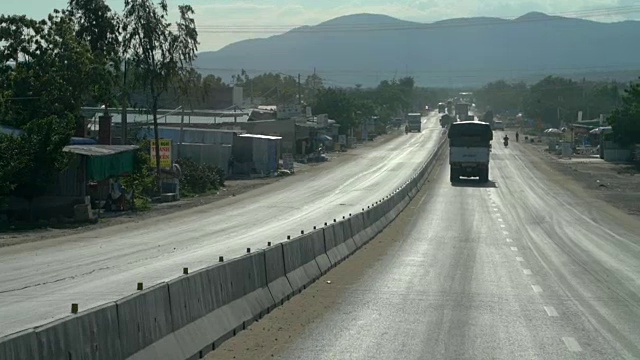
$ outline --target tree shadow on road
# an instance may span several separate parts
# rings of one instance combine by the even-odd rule
[[[496,182],[489,180],[488,182],[484,183],[483,183],[476,179],[461,179],[451,184],[454,187],[465,187],[486,188],[496,188],[498,187]]]

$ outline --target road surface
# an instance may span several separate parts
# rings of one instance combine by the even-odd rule
[[[427,189],[408,207],[417,207],[401,241],[384,256],[371,260],[371,268],[350,286],[346,286],[333,307],[311,324],[291,335],[290,344],[276,354],[275,358],[302,359],[623,359],[640,358],[640,226],[638,220],[584,194],[570,184],[559,184],[538,160],[535,168],[519,149],[520,143],[505,149],[498,137],[494,144],[489,185],[481,186],[470,181],[453,187],[450,183],[446,163]],[[232,355],[242,358],[242,352],[226,352],[221,348],[221,358]],[[322,290],[309,290],[316,299],[323,299]],[[270,328],[268,316],[257,328]],[[243,350],[255,345],[241,338]],[[315,286],[331,289],[331,285],[318,282]],[[335,285],[342,280],[329,273]],[[289,333],[275,333],[282,340]],[[268,344],[263,353],[271,353]]]
[[[309,230],[333,219],[357,211],[397,189],[434,151],[441,135],[436,113],[423,119],[422,133],[405,135],[369,150],[360,157],[339,166],[331,166],[320,173],[297,175],[231,199],[169,215],[132,223],[86,232],[69,237],[3,248],[0,253],[0,336],[44,323],[69,314],[71,303],[79,303],[81,310],[123,297],[135,291],[136,283],[142,281],[145,287],[180,276],[183,266],[194,270],[216,263],[219,256],[234,257],[244,253],[247,247],[254,248],[265,247],[268,241],[277,242],[284,240],[288,234],[299,234],[301,229]]]

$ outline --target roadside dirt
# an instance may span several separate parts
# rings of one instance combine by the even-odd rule
[[[570,159],[561,159],[545,151],[546,145],[542,143],[517,144],[528,154],[542,159],[553,170],[570,178],[579,183],[583,191],[587,191],[596,197],[632,215],[640,216],[640,165],[610,163],[596,157],[574,157]]]
[[[252,324],[249,328],[223,343],[222,346],[204,357],[207,360],[256,359],[276,359],[281,357],[284,352],[308,326],[321,320],[332,308],[339,307],[349,289],[358,283],[367,273],[371,269],[388,254],[401,245],[407,228],[417,214],[417,205],[431,194],[428,182],[407,207],[386,229],[346,260],[323,276],[304,291],[273,311],[260,321]],[[436,176],[442,167],[445,158],[441,155],[431,176]]]
[[[47,228],[25,231],[0,233],[0,248],[13,245],[63,237],[84,232],[143,220],[154,217],[162,216],[213,203],[225,199],[230,203],[231,198],[275,183],[285,178],[283,177],[268,178],[245,180],[227,180],[224,188],[216,193],[182,199],[176,202],[159,204],[153,204],[150,210],[139,212],[129,212],[101,214],[100,220],[94,224],[80,224],[66,228]],[[303,164],[296,164],[296,174],[314,173],[332,167],[340,166],[357,158],[371,148],[380,146],[389,142],[401,135],[400,131],[394,131],[388,134],[379,137],[374,141],[367,142],[345,152],[331,153],[327,154],[329,161],[321,163]]]

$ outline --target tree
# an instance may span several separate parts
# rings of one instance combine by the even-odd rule
[[[75,32],[77,39],[88,45],[93,57],[93,63],[90,74],[93,86],[91,90],[92,96],[97,105],[105,105],[105,112],[108,112],[108,107],[116,100],[114,91],[120,77],[122,59],[120,38],[121,20],[103,0],[69,0],[66,13],[75,20],[76,28]]]
[[[540,119],[553,126],[559,127],[562,121],[570,122],[575,120],[582,101],[582,88],[579,84],[572,80],[564,78],[552,76],[548,76],[531,87],[529,93],[524,102],[524,110],[529,116]]]
[[[136,82],[146,90],[153,119],[156,157],[156,172],[158,176],[158,188],[160,188],[159,176],[160,172],[160,159],[158,125],[157,115],[160,96],[169,89],[171,81],[181,76],[191,68],[196,55],[198,44],[198,35],[193,17],[194,12],[192,7],[188,5],[179,6],[180,18],[176,25],[178,31],[174,32],[170,29],[172,25],[168,20],[168,8],[166,0],[160,0],[157,5],[150,0],[125,0],[125,7],[123,16],[124,24],[124,46],[130,52],[131,60],[137,70],[135,74]]]
[[[640,143],[640,83],[634,83],[626,90],[622,100],[622,105],[619,109],[614,110],[608,119],[609,124],[611,124],[615,140],[621,145],[626,146]]]
[[[31,121],[24,128],[24,133],[17,137],[5,137],[5,144],[13,150],[19,149],[22,154],[16,154],[20,160],[19,164],[20,168],[13,170],[16,184],[13,190],[13,194],[32,202],[36,197],[44,195],[49,187],[55,180],[60,172],[66,167],[68,158],[62,150],[69,143],[75,119],[70,115],[65,117],[52,116]]]
[[[315,114],[327,114],[329,118],[333,119],[340,125],[339,132],[342,134],[347,134],[348,130],[356,124],[356,114],[357,110],[355,100],[344,89],[328,88],[323,90],[322,90],[317,94],[316,101],[312,108]]]
[[[62,152],[63,147],[69,144],[74,122],[80,114],[81,107],[90,98],[95,79],[91,74],[95,61],[88,44],[78,39],[75,19],[66,12],[55,11],[45,20],[38,21],[21,16],[0,16],[0,42],[5,45],[0,52],[0,83],[2,90],[0,104],[0,124],[9,125],[22,130],[20,135],[0,136],[0,148],[2,155],[0,166],[3,170],[0,176],[0,195],[15,195],[25,198],[31,203],[34,198],[43,195],[66,165],[67,156]]]
[[[477,101],[477,105],[483,108],[489,108],[498,113],[509,111],[516,112],[521,110],[523,103],[528,91],[526,84],[521,82],[513,84],[508,83],[503,80],[493,82],[489,83],[474,93]]]

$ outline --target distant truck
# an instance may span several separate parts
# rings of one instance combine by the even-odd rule
[[[495,130],[499,130],[503,131],[505,130],[505,126],[503,122],[498,120],[495,120],[493,124],[493,129]]]
[[[452,100],[448,100],[446,103],[446,111],[451,115],[453,115],[453,102]]]
[[[421,121],[422,115],[419,113],[409,113],[407,116],[407,122],[410,133],[411,132],[415,131],[420,132],[421,130]]]
[[[452,116],[448,114],[445,114],[441,116],[440,120],[440,124],[442,128],[445,128],[450,125],[455,121],[455,118]]]
[[[491,143],[493,139],[493,133],[489,124],[484,122],[475,121],[453,122],[449,128],[448,134],[450,154],[449,153],[450,173],[450,182],[453,183],[460,181],[460,177],[478,177],[480,182],[486,183],[489,179],[489,166]]]
[[[441,103],[438,104],[438,113],[440,113],[441,114],[446,112],[446,104],[441,102]]]
[[[455,107],[455,115],[457,116],[460,121],[466,121],[469,114],[469,107],[470,107],[468,103],[457,103]]]

